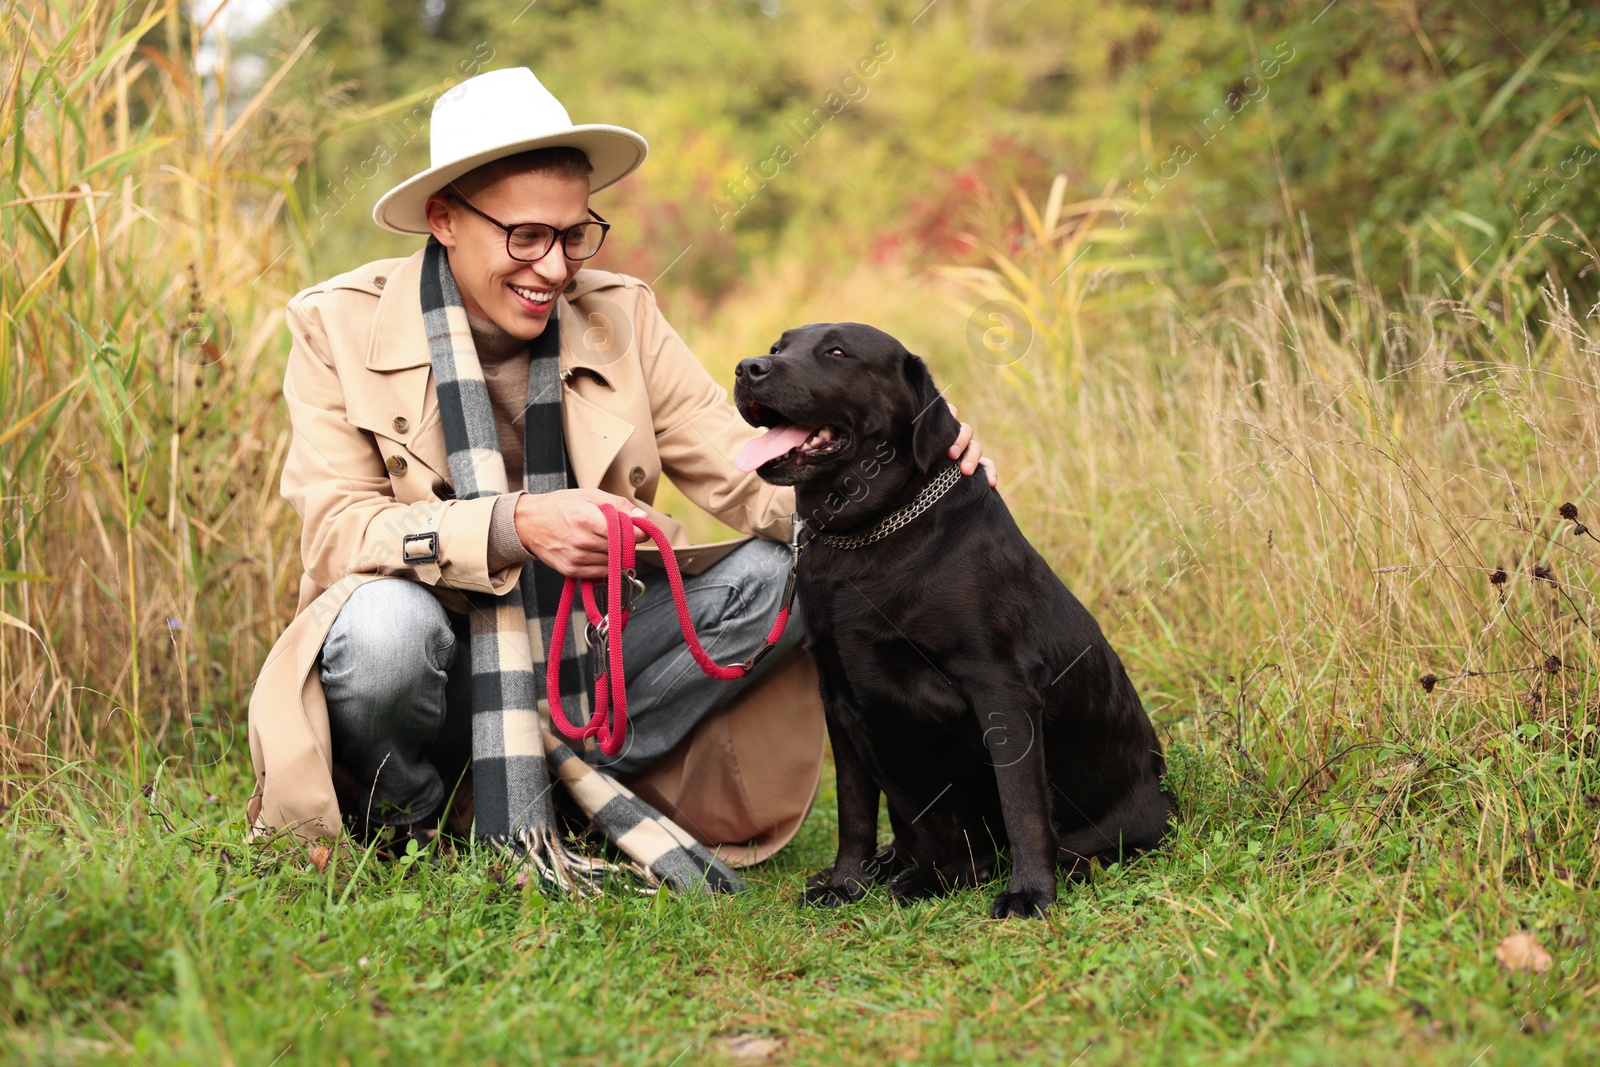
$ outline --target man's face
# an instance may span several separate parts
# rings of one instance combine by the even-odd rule
[[[492,322],[513,336],[529,341],[543,333],[554,305],[555,299],[582,262],[564,257],[564,242],[557,241],[541,260],[531,263],[514,260],[507,252],[505,232],[460,204],[437,195],[426,203],[431,231],[449,251],[449,263],[468,313]],[[549,172],[524,172],[507,175],[476,190],[464,181],[458,186],[475,208],[508,225],[538,222],[561,230],[588,220],[588,179],[563,177]]]

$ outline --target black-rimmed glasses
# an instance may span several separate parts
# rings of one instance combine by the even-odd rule
[[[447,197],[459,203],[506,233],[506,252],[511,258],[523,262],[536,262],[545,256],[558,240],[562,242],[564,257],[578,261],[589,259],[599,251],[610,225],[591,208],[587,211],[595,220],[577,224],[565,229],[558,229],[543,223],[506,224],[488,215],[456,193],[443,193]]]

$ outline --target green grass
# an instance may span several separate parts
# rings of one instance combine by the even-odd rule
[[[1514,791],[1575,776],[1578,763],[1509,735],[1482,766],[1456,766],[1398,751],[1378,753],[1387,775],[1346,775],[1329,791],[1303,790],[1285,807],[1219,755],[1179,740],[1171,746],[1172,779],[1186,812],[1167,848],[1069,889],[1044,921],[995,923],[985,915],[995,884],[931,904],[899,908],[877,889],[861,904],[835,911],[799,910],[794,901],[805,874],[832,859],[831,779],[796,842],[770,864],[749,872],[750,893],[715,899],[638,895],[618,886],[588,903],[547,900],[486,850],[411,868],[341,852],[320,876],[297,849],[245,840],[234,803],[246,791],[233,760],[194,777],[160,778],[145,795],[98,768],[63,769],[46,812],[33,798],[7,812],[0,848],[7,936],[0,950],[0,1056],[17,1063],[687,1063],[732,1060],[746,1034],[775,1042],[781,1063],[1582,1063],[1599,1055],[1594,894],[1561,876],[1587,852],[1595,820],[1566,842],[1501,839],[1498,812],[1463,802],[1480,786]],[[1498,940],[1522,927],[1535,931],[1556,960],[1546,975],[1508,974],[1493,959]]]

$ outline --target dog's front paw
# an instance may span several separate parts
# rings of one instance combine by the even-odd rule
[[[864,865],[864,871],[874,885],[886,883],[897,873],[911,866],[910,858],[897,842],[892,842],[877,851],[871,859]],[[825,886],[832,880],[835,867],[831,866],[812,874],[806,881],[806,888],[813,889]]]
[[[928,899],[949,895],[950,888],[933,867],[912,867],[890,879],[889,888],[891,898],[900,904]]]
[[[1045,910],[1054,903],[1056,896],[1054,884],[1047,887],[1011,887],[996,897],[991,908],[991,917],[1002,920],[1012,917],[1034,918],[1042,916]]]
[[[800,903],[804,906],[812,907],[833,908],[860,901],[865,896],[866,890],[858,881],[848,880],[843,885],[824,884],[809,884],[802,894]],[[813,882],[817,876],[813,876]]]
[[[834,867],[830,866],[816,872],[807,878],[805,885],[806,890],[821,888],[827,885],[832,878]]]
[[[898,873],[909,868],[912,862],[909,856],[896,839],[877,851],[867,865],[867,870],[872,876],[875,883],[887,883]]]

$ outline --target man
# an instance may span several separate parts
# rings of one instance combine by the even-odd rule
[[[739,471],[730,459],[753,434],[661,315],[649,287],[633,278],[587,268],[610,226],[589,208],[589,195],[636,170],[648,150],[640,135],[615,126],[579,125],[525,67],[478,75],[446,93],[433,108],[430,167],[384,195],[373,215],[385,229],[430,236],[428,248],[406,259],[374,262],[299,293],[286,309],[292,344],[283,388],[293,431],[280,489],[303,519],[301,588],[295,619],[269,655],[250,705],[250,739],[258,783],[248,813],[258,832],[287,827],[308,838],[335,836],[342,822],[362,837],[431,839],[443,818],[464,826],[476,809],[479,836],[517,838],[544,801],[517,783],[517,760],[559,759],[565,750],[514,737],[537,714],[530,678],[540,679],[563,578],[604,579],[608,552],[602,503],[657,522],[672,540],[701,639],[719,663],[741,662],[762,646],[783,589],[794,492]],[[706,679],[687,654],[664,576],[655,570],[625,630],[628,744],[613,758],[588,747],[580,759],[620,780],[735,864],[764,859],[793,836],[815,792],[823,729],[814,673],[803,651],[800,604],[773,655],[736,683]],[[695,503],[748,536],[699,547],[652,503],[663,473]],[[573,637],[559,670],[567,717],[582,722],[591,675]],[[950,450],[970,476],[982,452],[965,423]]]

